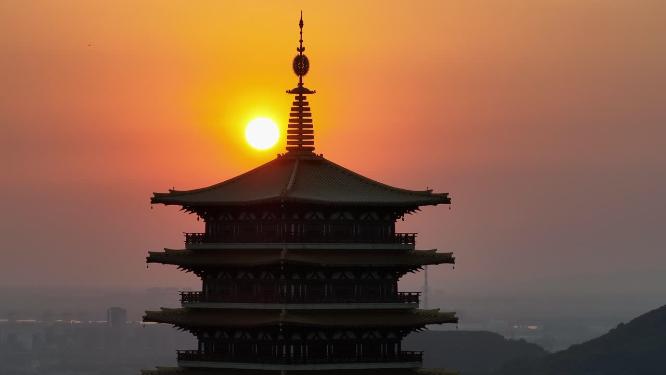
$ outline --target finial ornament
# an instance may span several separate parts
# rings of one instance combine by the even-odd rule
[[[302,38],[304,24],[301,10],[301,15],[299,23],[300,33],[299,43],[299,47],[297,48],[298,54],[293,61],[293,69],[296,75],[299,76],[299,86],[302,86],[302,77],[306,75],[309,70],[309,61],[307,57],[303,52],[305,51],[305,47],[303,45],[303,36]]]
[[[299,24],[300,33],[299,44],[300,45],[298,49],[297,47],[297,51],[302,54],[302,53],[305,49],[303,46],[302,32],[304,24],[302,14],[302,10],[301,13]]]
[[[304,24],[301,10],[299,25],[300,32],[299,45],[297,49],[298,54],[294,57],[292,65],[294,72],[299,78],[298,86],[286,92],[295,96],[291,110],[287,133],[287,149],[289,152],[310,153],[314,152],[314,133],[312,117],[306,95],[315,93],[315,91],[304,87],[303,78],[309,71],[309,61],[307,57],[304,53],[305,49],[303,45],[303,28]]]

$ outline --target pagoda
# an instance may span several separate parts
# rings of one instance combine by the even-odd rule
[[[395,232],[396,221],[426,205],[451,204],[449,194],[401,189],[372,180],[332,162],[314,152],[313,120],[307,96],[316,93],[302,84],[310,66],[302,39],[303,20],[301,14],[298,52],[293,61],[293,69],[298,77],[298,86],[286,92],[294,96],[287,133],[287,151],[269,162],[238,176],[208,187],[192,190],[155,193],[151,200],[153,204],[176,205],[204,220],[204,233],[185,233],[185,248],[150,252],[146,262],[172,265],[198,276],[202,282],[201,292],[181,292],[181,308],[146,311],[143,321],[171,324],[196,336],[198,344],[197,350],[182,350],[177,353],[178,367],[143,370],[144,374],[332,374],[393,374],[440,373],[435,370],[422,370],[422,352],[402,350],[401,341],[408,333],[424,329],[427,324],[458,323],[454,313],[419,309],[420,292],[399,292],[398,281],[404,275],[430,265],[455,263],[452,253],[416,249],[416,234]]]

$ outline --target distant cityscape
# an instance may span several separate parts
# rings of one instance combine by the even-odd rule
[[[128,320],[127,310],[120,307],[111,307],[107,309],[107,320],[82,320],[83,317],[68,313],[45,313],[42,319],[20,319],[13,317],[0,319],[0,373],[4,375],[29,375],[138,374],[140,369],[153,367],[157,364],[165,366],[175,365],[174,352],[179,349],[190,349],[196,347],[196,341],[190,334],[175,330],[166,325],[152,324]],[[525,340],[546,347],[559,342],[550,335],[557,334],[561,335],[566,323],[559,328],[547,329],[539,325],[511,325],[502,321],[489,321],[485,324],[461,324],[464,330],[494,331],[517,341]],[[572,336],[576,330],[570,327]],[[429,366],[427,357],[424,365]]]
[[[176,348],[189,348],[194,343],[191,336],[160,325],[148,324],[127,320],[127,311],[119,307],[112,307],[107,310],[108,320],[81,320],[81,317],[47,313],[42,319],[22,319],[11,317],[0,320],[0,374],[7,375],[39,374],[44,375],[104,374],[137,374],[139,369],[153,367],[158,363],[168,365],[175,363],[173,354]]]
[[[28,375],[138,374],[141,368],[175,365],[175,350],[195,348],[197,344],[191,334],[175,330],[167,325],[147,324],[140,322],[144,309],[156,306],[173,306],[177,304],[178,288],[158,288],[146,290],[61,290],[33,289],[0,290],[0,375]],[[578,316],[571,316],[554,310],[551,316],[536,316],[532,318],[514,318],[505,314],[499,305],[487,300],[483,306],[478,300],[465,300],[433,291],[430,301],[431,307],[437,307],[439,303],[455,304],[461,315],[460,325],[448,329],[496,332],[507,338],[535,343],[549,351],[556,351],[601,335],[623,321],[630,319],[634,313],[618,310],[616,319],[609,315],[602,316],[581,308]],[[523,311],[520,306],[513,306],[516,316],[529,316],[530,312]],[[644,305],[635,308],[649,310]],[[555,306],[564,302],[554,301]]]

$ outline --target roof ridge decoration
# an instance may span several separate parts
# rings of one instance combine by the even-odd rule
[[[294,163],[294,164],[290,178],[286,187],[283,193],[283,196],[288,194],[288,193],[292,188],[295,182],[298,170],[299,164],[299,160],[301,159],[296,159]]]
[[[312,116],[306,94],[313,94],[317,91],[306,88],[303,83],[303,77],[309,72],[309,61],[307,57],[304,53],[305,49],[303,45],[303,19],[301,10],[301,16],[299,22],[300,33],[299,46],[297,49],[298,54],[294,57],[292,65],[294,72],[299,78],[297,87],[287,91],[288,94],[295,95],[290,114],[287,133],[287,152],[310,154],[314,152],[314,133],[312,120]]]

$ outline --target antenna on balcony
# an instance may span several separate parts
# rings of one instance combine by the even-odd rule
[[[423,295],[423,308],[428,310],[429,306],[428,295],[429,295],[428,274],[428,265],[424,266],[424,274]]]

